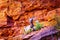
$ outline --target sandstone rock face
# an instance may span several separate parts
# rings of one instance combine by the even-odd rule
[[[17,18],[19,17],[21,13],[20,14],[21,10],[21,4],[22,3],[18,2],[13,1],[15,2],[11,1],[13,2],[9,3],[9,9],[7,15],[13,18],[13,20],[19,19]]]
[[[8,0],[0,0],[0,9],[4,9],[4,8],[8,7]]]
[[[24,27],[30,25],[30,21],[29,21],[32,17],[33,19],[33,23],[35,26],[35,21],[37,20],[42,24],[43,24],[44,27],[49,26],[47,27],[52,26],[52,27],[55,26],[57,23],[56,19],[55,21],[56,15],[58,15],[56,16],[60,16],[60,1],[58,0],[52,0],[54,1],[50,0],[0,0],[0,38],[11,37],[14,37],[18,35],[23,35],[24,33]],[[59,23],[60,23],[59,19],[60,21],[60,18],[59,17],[58,18]],[[9,38],[7,38],[7,39],[8,39]]]
[[[0,27],[6,25],[7,25],[7,20],[6,13],[6,9],[5,9],[1,11],[0,12]]]

